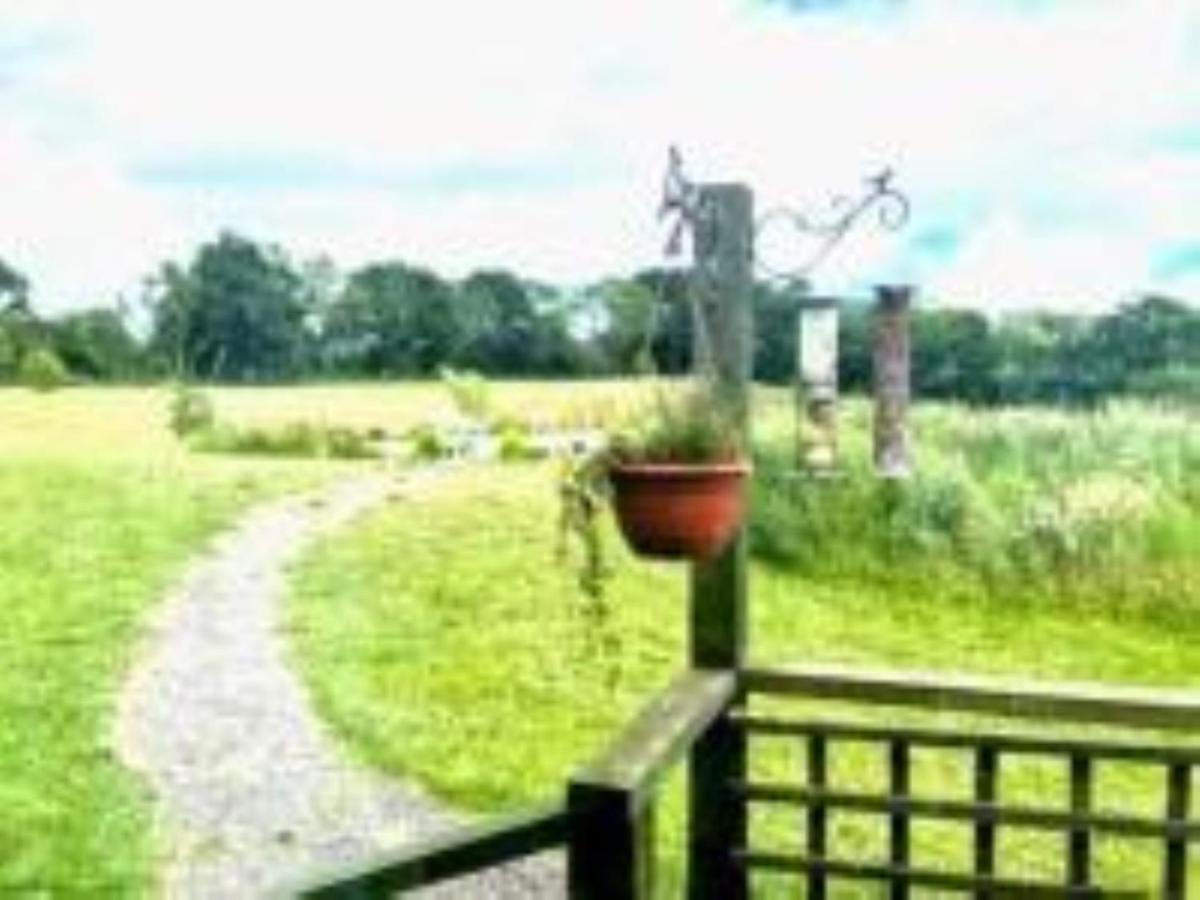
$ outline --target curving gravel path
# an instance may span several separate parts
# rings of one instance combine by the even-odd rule
[[[279,632],[280,602],[286,588],[286,568],[311,541],[386,500],[403,501],[404,491],[419,488],[418,482],[364,476],[338,483],[318,495],[275,502],[252,511],[193,565],[152,626],[144,651],[121,695],[115,741],[122,760],[145,776],[157,796],[164,897],[222,900],[263,897],[312,868],[355,861],[445,827],[455,819],[416,790],[346,762],[309,707],[305,691],[286,663],[286,647]],[[562,857],[551,855],[422,893],[428,898],[538,898],[562,896]]]

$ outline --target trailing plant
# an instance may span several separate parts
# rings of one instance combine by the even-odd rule
[[[702,464],[734,461],[743,454],[738,431],[732,419],[704,385],[696,385],[675,392],[661,390],[641,413],[610,434],[603,448],[565,462],[559,484],[560,506],[559,534],[560,558],[570,558],[573,546],[579,553],[578,580],[584,593],[598,603],[602,602],[605,583],[611,574],[600,524],[612,498],[611,471],[614,466],[633,464]]]

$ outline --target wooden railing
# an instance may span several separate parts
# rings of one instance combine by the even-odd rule
[[[689,896],[745,896],[756,873],[784,873],[802,879],[808,898],[824,898],[843,885],[863,882],[886,886],[892,898],[906,898],[921,887],[986,897],[1161,897],[1179,900],[1200,889],[1188,867],[1189,847],[1200,844],[1200,821],[1192,810],[1195,779],[1200,775],[1200,744],[1170,738],[1172,731],[1200,741],[1200,694],[1069,684],[1029,684],[934,675],[807,668],[776,668],[741,672],[695,670],[682,675],[638,716],[607,752],[572,778],[563,804],[455,832],[349,870],[327,873],[294,893],[324,900],[381,897],[492,867],[553,847],[568,848],[567,893],[574,900],[644,900],[655,895],[654,823],[658,787],[671,768],[716,734],[740,734],[753,754],[762,741],[798,742],[806,757],[802,782],[742,776],[718,785],[741,822],[762,807],[796,808],[793,851],[732,838],[723,826],[690,829]],[[1160,874],[1156,884],[1113,887],[1100,883],[1094,863],[1096,841],[1102,837],[1150,840],[1159,844]],[[1117,763],[1157,771],[1165,800],[1159,814],[1098,808],[1096,801],[1096,768]],[[1002,872],[1000,846],[1006,828],[1061,836],[1062,878],[1055,882]],[[1000,788],[1008,760],[1042,758],[1062,763],[1063,800],[1033,805],[1005,802]],[[913,756],[932,750],[964,754],[972,769],[970,797],[922,796],[913,789]],[[834,701],[839,708],[973,715],[1036,723],[1034,732],[974,724],[889,724],[812,714],[813,701]],[[914,863],[913,827],[923,822],[957,823],[969,832],[963,871]],[[886,851],[880,859],[833,855],[831,818],[842,815],[878,817],[886,833]],[[871,792],[830,778],[841,748],[868,746],[883,749],[886,790]],[[1142,739],[1047,734],[1047,727],[1074,724],[1157,732]],[[775,708],[785,697],[804,701],[802,715],[781,716]],[[697,808],[696,791],[712,794],[712,784],[692,786],[692,809]],[[714,887],[712,879],[731,870],[736,880]],[[763,697],[775,705],[760,712]]]
[[[1194,773],[1200,772],[1200,747],[1163,739],[1140,740],[1046,735],[1045,728],[1070,723],[1200,733],[1200,695],[1086,685],[1041,685],[926,675],[858,672],[832,669],[758,669],[745,672],[741,683],[751,696],[786,696],[950,713],[972,713],[1037,722],[1041,732],[1023,733],[965,725],[930,727],[840,721],[811,715],[737,714],[734,719],[751,739],[794,739],[804,747],[804,783],[746,778],[733,787],[747,804],[802,808],[803,837],[796,852],[743,848],[734,852],[749,871],[793,872],[805,878],[808,898],[825,898],[832,883],[871,882],[888,886],[892,898],[909,897],[911,888],[922,887],[967,893],[980,897],[1145,897],[1184,898],[1188,896],[1188,846],[1200,842],[1200,822],[1191,811]],[[1158,815],[1096,809],[1095,788],[1097,764],[1118,763],[1151,768],[1161,780],[1165,802]],[[1160,844],[1160,874],[1156,884],[1110,886],[1100,883],[1094,860],[1096,837],[1152,839]],[[998,844],[1003,830],[1018,829],[1061,835],[1062,877],[1058,883],[999,873]],[[1005,803],[999,788],[1006,759],[1034,757],[1060,762],[1065,793],[1060,802]],[[913,753],[929,750],[962,752],[972,768],[972,797],[917,796],[912,787]],[[961,822],[969,829],[971,849],[963,872],[947,868],[947,852],[934,866],[914,864],[911,845],[915,822]],[[881,859],[834,857],[829,844],[830,817],[834,814],[871,814],[885,823],[886,851]],[[886,789],[874,792],[831,784],[830,765],[839,748],[862,744],[883,750]]]
[[[616,900],[653,897],[655,880],[654,833],[656,789],[667,772],[687,754],[701,736],[709,733],[730,707],[738,686],[733,672],[712,672],[699,670],[681,675],[661,697],[648,706],[605,755],[573,777],[568,792],[573,824],[568,867],[569,891],[573,900]]]
[[[545,850],[568,846],[568,895],[579,900],[616,900],[627,897],[649,897],[653,889],[653,828],[657,787],[665,776],[728,709],[737,686],[733,672],[691,671],[683,674],[645,708],[607,752],[579,772],[569,784],[565,802],[476,825],[465,826],[383,856],[305,877],[296,887],[280,891],[280,897],[302,897],[311,900],[364,900],[391,897],[398,893],[504,865]]]
[[[280,890],[279,898],[301,897],[310,900],[365,900],[391,897],[400,892],[425,887],[513,862],[542,851],[565,845],[568,839],[570,817],[564,805],[559,803],[496,819],[485,823],[459,827],[391,853],[348,866],[310,874],[294,887]]]

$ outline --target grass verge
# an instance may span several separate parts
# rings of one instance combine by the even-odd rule
[[[327,467],[233,460],[189,460],[165,430],[165,391],[69,389],[45,397],[20,390],[0,390],[0,674],[0,897],[136,897],[153,893],[156,850],[149,826],[150,798],[136,776],[124,769],[115,757],[110,736],[116,699],[147,612],[205,540],[251,502],[319,481]]]

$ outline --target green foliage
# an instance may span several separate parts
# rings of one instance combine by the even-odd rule
[[[171,430],[177,437],[184,438],[213,428],[216,423],[215,407],[210,397],[202,391],[185,383],[179,383],[174,387],[169,412],[169,425]]]
[[[1194,407],[1200,407],[1200,364],[1192,365],[1172,365],[1135,374],[1130,377],[1127,386],[1128,393],[1144,400]]]
[[[48,392],[67,385],[70,381],[69,373],[54,351],[45,347],[39,347],[27,352],[21,360],[18,376],[21,383],[27,387],[37,391]]]
[[[422,423],[408,430],[407,437],[413,458],[419,461],[434,461],[444,458],[450,452],[450,447],[444,439],[439,429],[429,423]]]
[[[279,248],[261,246],[251,240],[227,232],[201,247],[187,269],[174,264],[164,264],[147,297],[153,317],[152,348],[167,370],[180,377],[247,382],[275,381],[301,375],[306,336],[307,298],[301,279]]]
[[[129,330],[121,313],[113,309],[99,308],[68,313],[49,324],[50,337],[57,352],[71,371],[89,379],[104,381],[131,380],[140,375],[144,368],[143,350]]]
[[[0,258],[0,302],[9,309],[26,305],[30,284],[24,275]]]
[[[16,374],[20,358],[19,346],[14,338],[0,321],[0,381],[6,381]]]
[[[705,463],[731,460],[739,456],[741,451],[737,429],[720,403],[703,387],[696,386],[677,391],[661,390],[649,406],[613,435],[608,453],[611,460],[619,462],[662,463]]]
[[[346,427],[314,424],[309,422],[292,422],[278,427],[258,426],[238,426],[219,423],[196,434],[191,442],[191,447],[199,452],[328,459],[372,459],[380,457],[379,451],[368,435]]]
[[[533,443],[528,428],[518,422],[503,422],[494,432],[498,445],[497,454],[501,461],[521,461],[534,459],[541,455]]]
[[[451,358],[456,336],[455,314],[450,285],[431,270],[395,261],[370,264],[350,274],[340,298],[330,307],[322,330],[329,358],[346,372],[379,376],[430,375]]]
[[[582,590],[597,604],[598,616],[604,617],[604,586],[611,573],[601,535],[601,518],[611,498],[609,471],[614,464],[648,463],[667,464],[700,464],[731,461],[741,455],[738,431],[721,404],[716,401],[705,385],[690,385],[678,391],[659,390],[652,403],[612,435],[606,448],[565,462],[559,481],[559,558],[570,559],[574,545],[579,551],[578,579]]]
[[[1039,593],[1062,602],[1118,608],[1130,613],[1172,617],[1200,604],[1200,592],[1178,574],[1200,542],[1200,493],[1191,487],[1200,477],[1200,436],[1187,417],[1140,407],[1116,407],[1104,413],[1000,412],[974,414],[948,407],[919,407],[915,424],[920,449],[914,478],[900,483],[878,480],[865,460],[869,435],[861,408],[850,408],[843,420],[846,465],[832,479],[812,479],[794,474],[789,433],[776,418],[756,449],[750,544],[759,557],[805,577],[873,583],[881,587],[920,584],[940,593],[952,589],[971,598]],[[1141,573],[1132,583],[1125,572]]]

